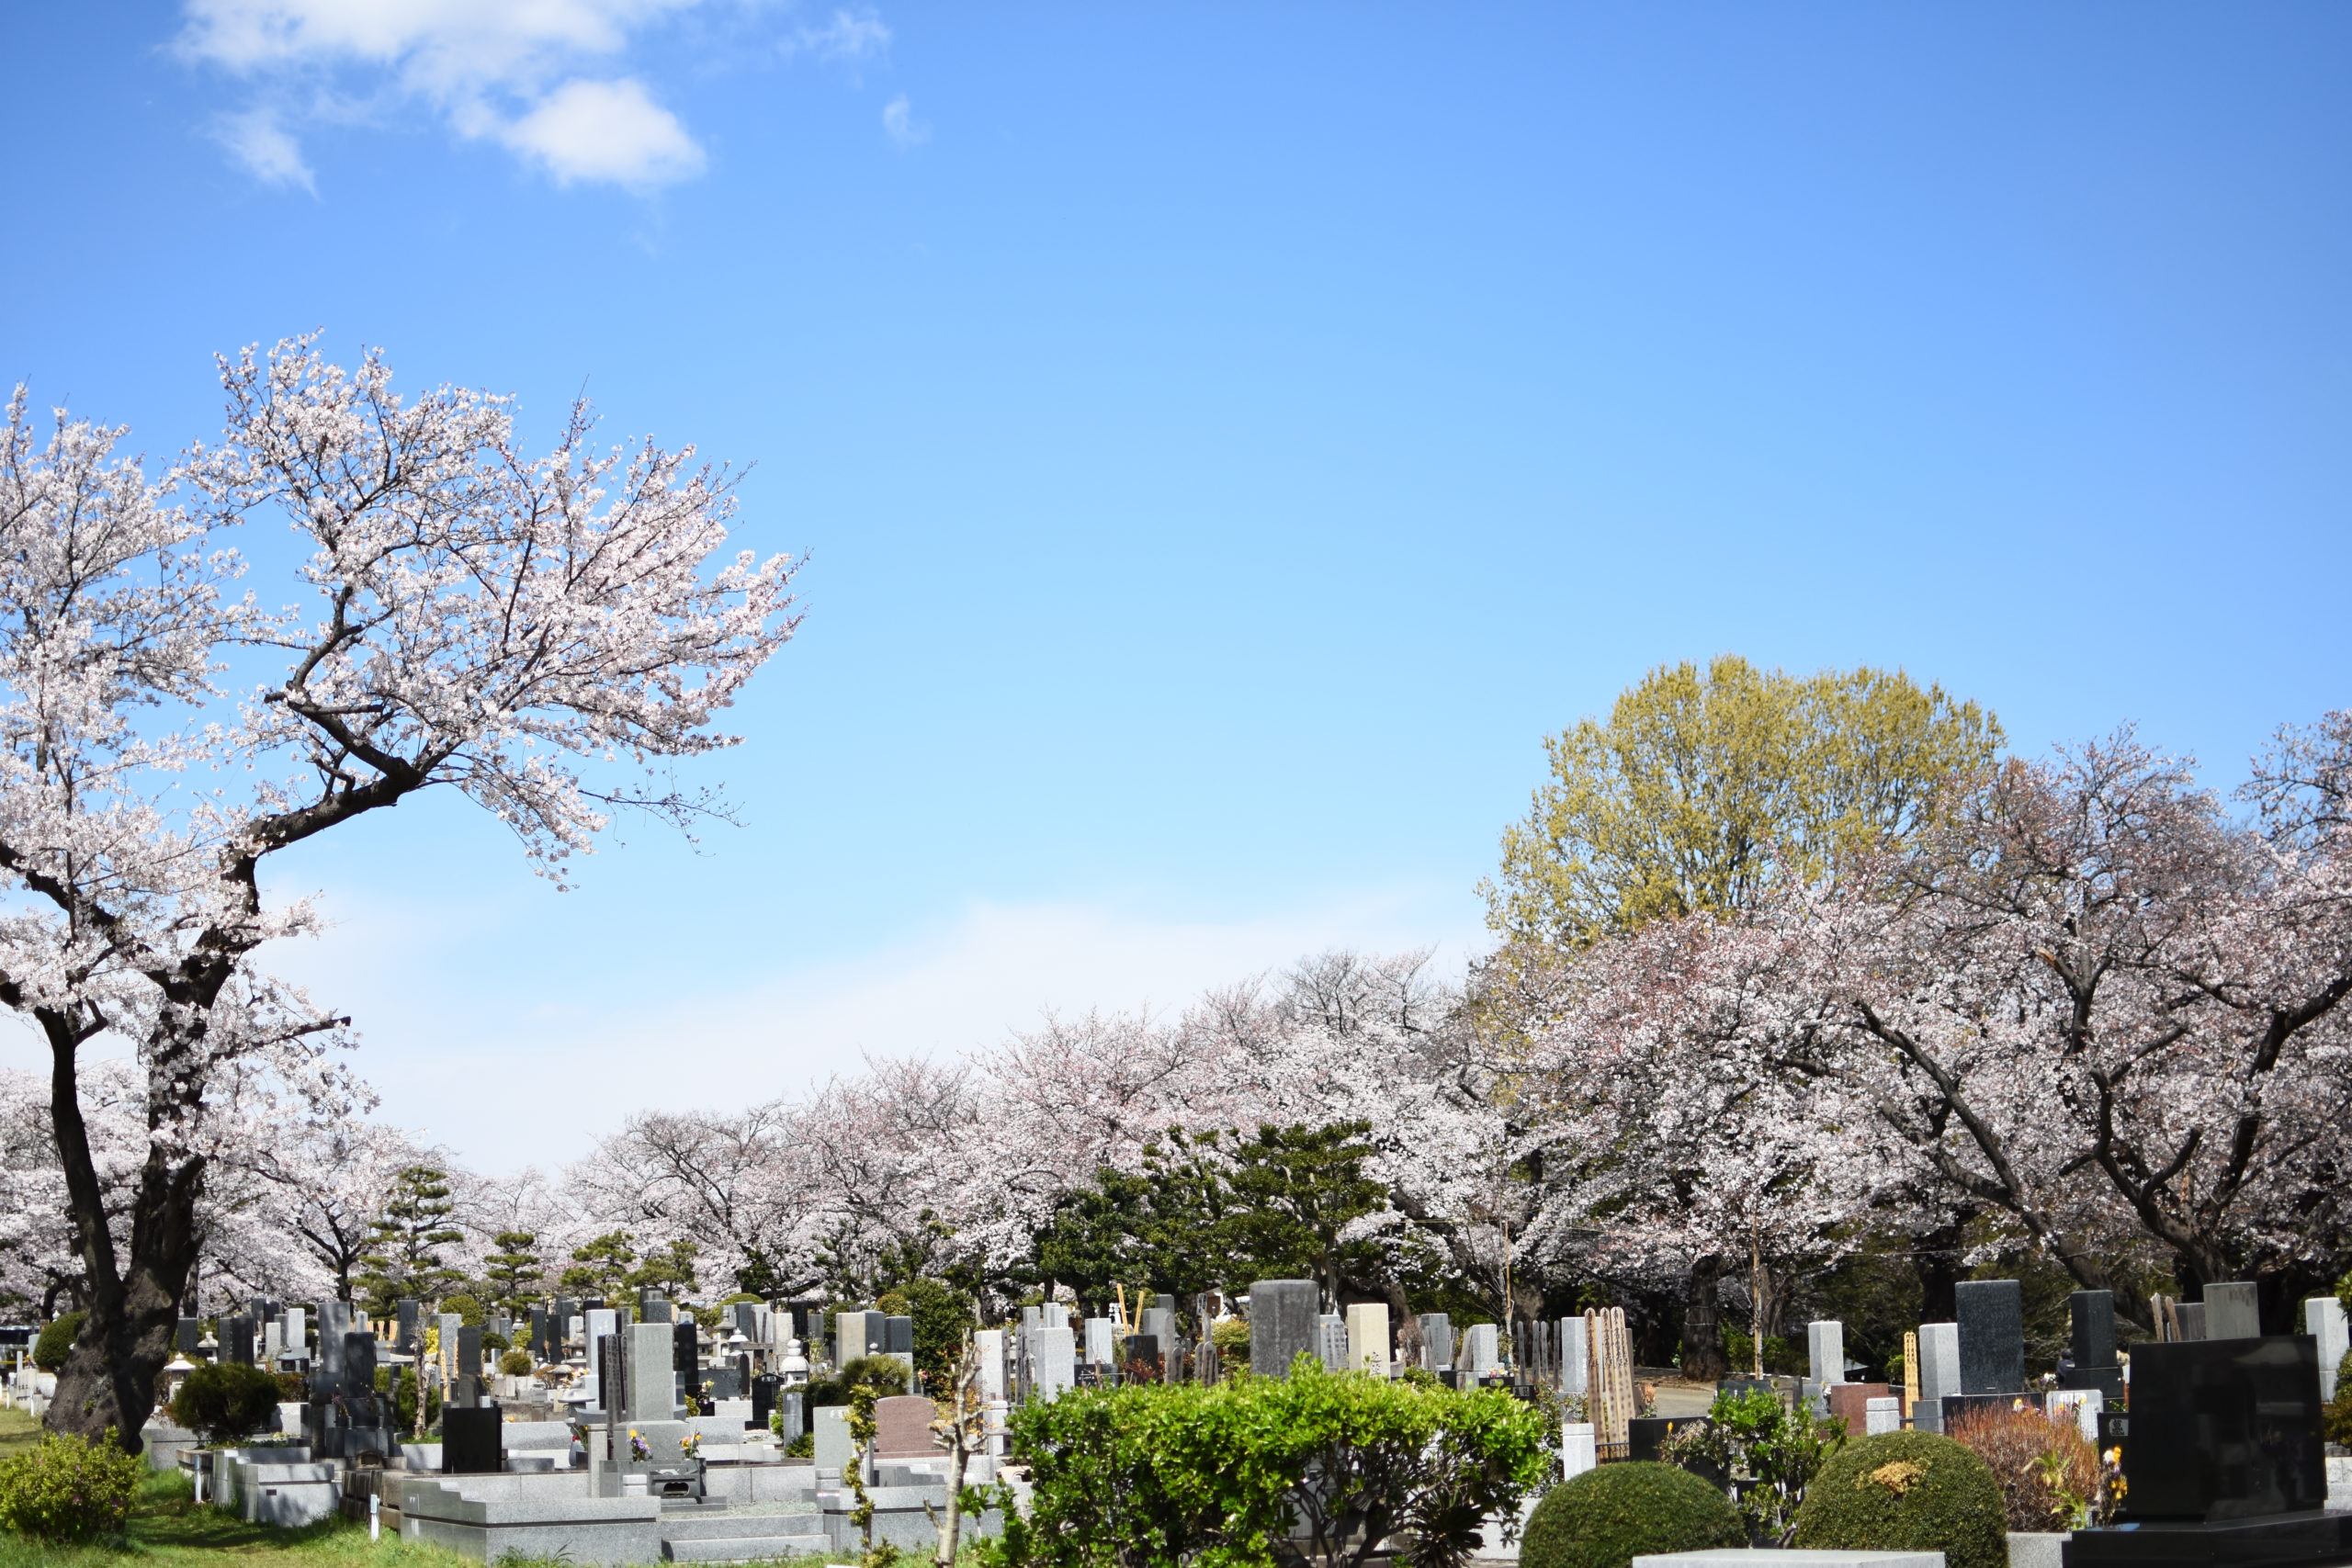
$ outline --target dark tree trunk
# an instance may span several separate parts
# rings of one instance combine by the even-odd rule
[[[112,1427],[118,1446],[133,1454],[141,1450],[141,1429],[154,1409],[156,1381],[175,1350],[178,1304],[197,1253],[195,1208],[205,1162],[195,1154],[170,1160],[152,1134],[166,1122],[192,1114],[198,1104],[193,1075],[150,1072],[150,1148],[133,1200],[128,1263],[117,1255],[78,1099],[74,1057],[80,1043],[98,1032],[44,1010],[39,1015],[52,1048],[52,1126],[88,1283],[89,1304],[44,1421],[49,1429],[96,1438]]]
[[[1947,1323],[1956,1321],[1956,1285],[1962,1277],[1964,1246],[1959,1224],[1943,1225],[1915,1239],[1914,1266],[1922,1298],[1920,1321],[1924,1323]]]
[[[1728,1360],[1723,1347],[1719,1315],[1719,1288],[1725,1259],[1711,1254],[1695,1260],[1689,1278],[1682,1325],[1681,1368],[1685,1378],[1709,1382],[1722,1379],[1728,1371]]]
[[[1677,1348],[1679,1326],[1678,1292],[1671,1291],[1645,1291],[1637,1293],[1628,1312],[1633,1355],[1637,1365],[1658,1370],[1670,1366]]]

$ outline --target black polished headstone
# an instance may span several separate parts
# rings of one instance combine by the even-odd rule
[[[479,1374],[482,1365],[482,1328],[471,1325],[462,1325],[458,1328],[456,1356],[456,1370],[462,1374]]]
[[[706,1394],[713,1400],[740,1398],[743,1396],[743,1387],[740,1370],[731,1364],[721,1364],[711,1367],[705,1375],[703,1388]]]
[[[1165,1365],[1159,1337],[1152,1335],[1131,1335],[1125,1338],[1121,1347],[1121,1374],[1124,1381],[1134,1382],[1159,1382],[1165,1381]]]
[[[885,1353],[909,1355],[913,1354],[913,1319],[907,1315],[888,1315],[884,1318],[886,1337]]]
[[[1251,1340],[1250,1368],[1257,1376],[1286,1376],[1298,1354],[1318,1355],[1320,1289],[1313,1280],[1267,1280],[1252,1283],[1249,1308]]]
[[[183,1356],[193,1357],[199,1349],[201,1338],[201,1324],[199,1319],[184,1317],[177,1320],[175,1348]]]
[[[2263,1338],[2143,1344],[2134,1349],[2126,1457],[2126,1516],[2140,1520],[2223,1520],[2251,1518],[2324,1507],[2326,1500],[2324,1432],[2316,1341],[2307,1335]]]
[[[255,1335],[254,1320],[245,1314],[234,1314],[224,1320],[221,1332],[220,1360],[235,1364],[252,1364],[255,1358]]]
[[[396,1302],[395,1349],[402,1354],[414,1355],[421,1346],[420,1322],[423,1303],[415,1299],[403,1298]]]
[[[449,1408],[443,1413],[442,1473],[453,1474],[497,1473],[503,1467],[502,1413],[495,1404],[474,1408]]]
[[[673,1325],[673,1371],[682,1375],[684,1391],[688,1398],[699,1397],[702,1387],[702,1375],[699,1363],[698,1325],[692,1317],[685,1317]]]
[[[345,1331],[343,1342],[340,1392],[347,1396],[372,1396],[375,1391],[378,1342],[374,1333],[356,1330]]]
[[[768,1430],[770,1418],[776,1407],[777,1399],[782,1391],[784,1379],[778,1374],[769,1373],[756,1376],[750,1381],[750,1395],[752,1404],[752,1416],[749,1427],[754,1430]]]
[[[2124,1387],[2120,1367],[2116,1359],[2113,1300],[2111,1291],[2075,1292],[2070,1298],[2070,1363],[2058,1371],[2059,1386],[2068,1390],[2098,1389],[2110,1402],[2121,1399]]]
[[[1955,1287],[1955,1314],[1960,1348],[1962,1394],[2015,1393],[2024,1388],[2022,1299],[2018,1280],[1961,1280]]]

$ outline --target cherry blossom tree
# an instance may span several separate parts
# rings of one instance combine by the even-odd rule
[[[40,1028],[52,1052],[51,1115],[92,1303],[50,1420],[75,1430],[119,1429],[135,1447],[198,1245],[197,1207],[218,1147],[209,1126],[214,1085],[242,1064],[254,1093],[329,1107],[350,1093],[323,1055],[347,1024],[254,966],[264,943],[311,929],[311,911],[264,898],[260,873],[267,858],[435,785],[452,786],[498,816],[549,876],[591,843],[616,805],[690,825],[711,803],[667,784],[660,767],[730,743],[709,724],[791,633],[788,560],[740,555],[710,570],[733,504],[729,476],[650,445],[600,452],[582,405],[545,457],[523,453],[506,400],[444,387],[404,400],[375,354],[347,375],[297,340],[221,363],[229,421],[220,446],[196,450],[160,485],[112,452],[120,434],[59,416],[53,435],[37,443],[20,390],[0,447],[0,864],[15,900],[0,953],[0,998]],[[147,1145],[124,1247],[116,1245],[80,1105],[77,1053],[107,1032],[135,1042],[146,1080]],[[254,514],[282,514],[310,552],[297,573],[313,607],[273,612],[232,590],[243,567],[224,540]],[[270,653],[283,665],[224,713],[232,658]],[[624,764],[644,770],[638,783],[605,780]]]

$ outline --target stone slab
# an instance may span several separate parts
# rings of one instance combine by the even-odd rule
[[[1636,1555],[1631,1559],[1632,1568],[1944,1568],[1944,1555],[1941,1551],[1842,1551],[1783,1549],[1718,1549],[1671,1553]]]
[[[1961,1388],[1955,1392],[1965,1394],[2016,1393],[2024,1389],[2023,1333],[2021,1288],[2018,1280],[1963,1280],[1955,1285],[1955,1315],[1959,1327]]]
[[[1286,1376],[1293,1362],[1300,1354],[1318,1355],[1319,1286],[1309,1280],[1267,1280],[1253,1282],[1250,1289],[1251,1371],[1258,1376]]]
[[[2202,1291],[2207,1340],[2249,1339],[2261,1337],[2257,1289],[2253,1281],[2208,1283]]]

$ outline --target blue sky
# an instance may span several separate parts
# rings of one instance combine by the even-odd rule
[[[0,20],[0,77],[21,126],[0,251],[0,371],[166,454],[219,425],[211,353],[317,327],[340,353],[380,344],[403,379],[511,389],[541,432],[584,386],[611,428],[750,462],[742,532],[760,547],[807,550],[805,628],[734,716],[748,743],[718,764],[746,820],[691,849],[634,830],[558,896],[458,800],[412,803],[279,870],[281,890],[319,892],[337,928],[282,964],[359,1019],[386,1111],[491,1168],[575,1158],[629,1111],[784,1093],[878,1051],[961,1050],[1056,1008],[1159,1006],[1323,944],[1430,945],[1455,969],[1483,941],[1475,885],[1541,772],[1540,740],[1661,661],[1728,650],[1791,668],[1895,663],[1992,705],[2025,750],[2132,722],[2231,783],[2270,728],[2346,701],[2346,508],[2352,491],[2352,12],[2335,6],[808,6],[684,0],[209,0],[189,6],[11,7]]]

